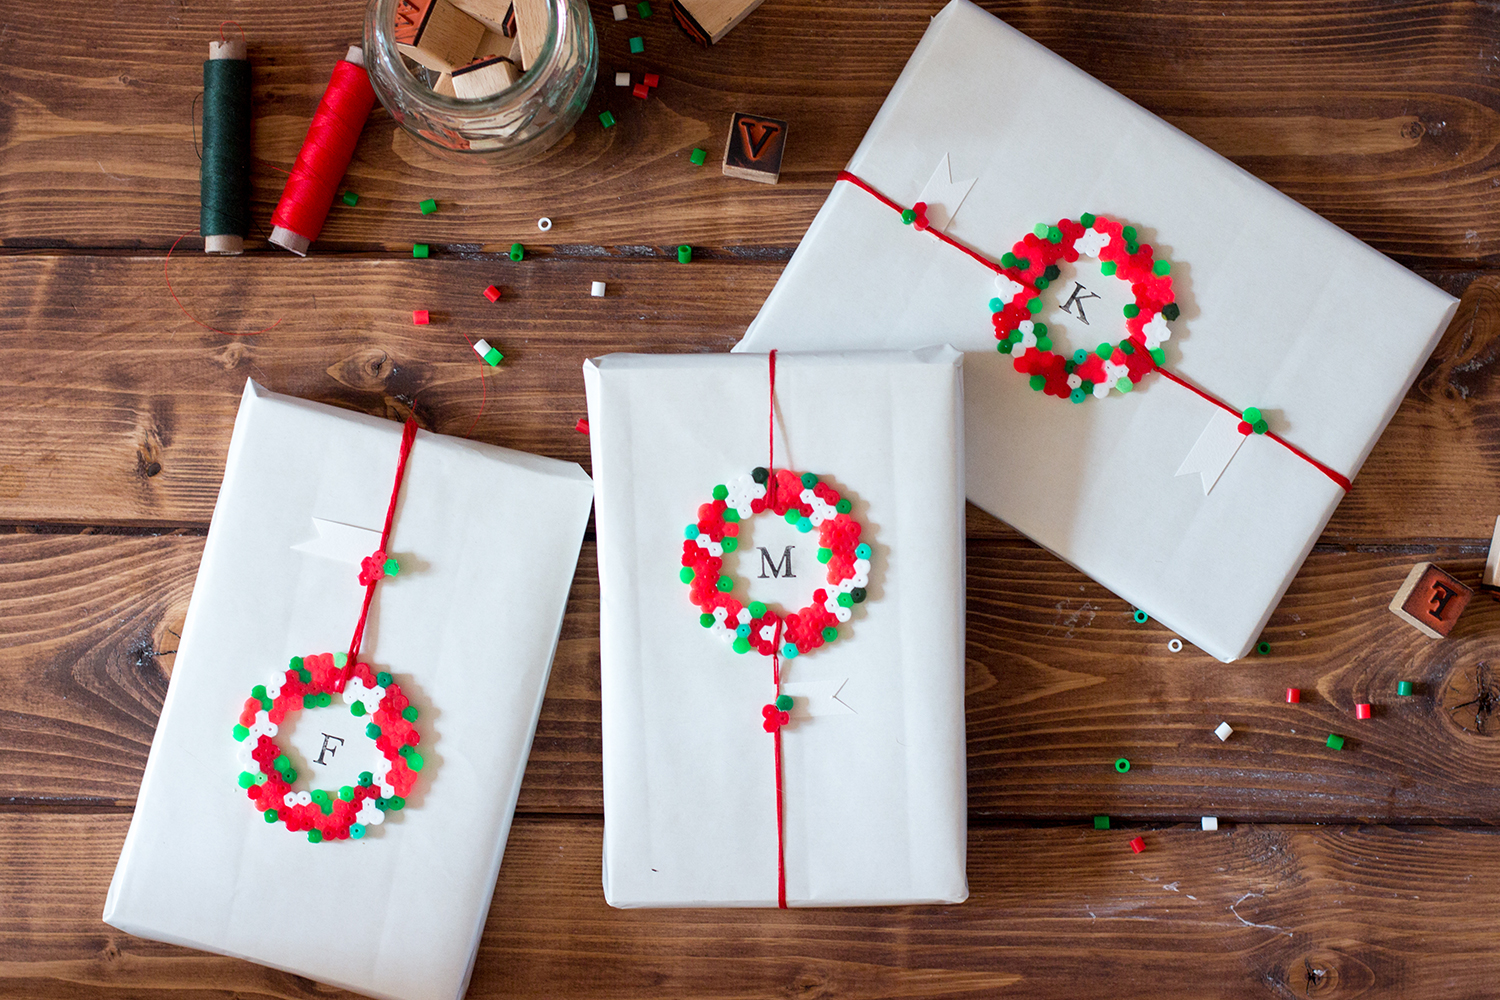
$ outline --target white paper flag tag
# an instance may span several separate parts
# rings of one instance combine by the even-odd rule
[[[951,223],[977,179],[973,177],[955,182],[952,178],[949,154],[945,154],[916,201],[927,203],[928,227],[941,232]]]
[[[1208,424],[1175,474],[1179,476],[1200,473],[1205,496],[1209,494],[1247,437],[1239,431],[1240,418],[1232,413],[1216,409]]]
[[[790,714],[793,719],[825,716],[858,714],[843,697],[848,678],[825,681],[782,682],[782,693],[793,697],[794,704]]]
[[[371,555],[380,544],[380,531],[313,517],[312,520],[316,535],[292,547],[293,551],[303,552],[315,556],[359,566],[364,557]]]

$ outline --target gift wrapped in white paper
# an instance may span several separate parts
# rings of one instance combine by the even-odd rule
[[[958,902],[967,897],[963,621],[964,562],[960,353],[948,347],[917,352],[779,355],[776,362],[775,467],[818,475],[850,501],[871,550],[867,602],[855,605],[837,640],[782,663],[783,692],[795,700],[783,739],[785,886],[789,906]],[[605,820],[604,883],[611,906],[777,906],[778,899],[777,770],[763,709],[774,697],[771,656],[733,651],[734,631],[703,627],[683,581],[684,525],[698,521],[717,484],[742,493],[741,478],[768,464],[768,360],[752,355],[611,355],[585,363],[599,548]],[[733,596],[791,613],[806,604],[829,573],[815,558],[819,539],[768,513],[743,519],[736,553],[725,554],[723,572],[736,580]]]
[[[901,208],[926,201],[932,227],[995,262],[1038,224],[1093,213],[1131,224],[1170,266],[1181,314],[1164,346],[1166,367],[1237,411],[1257,406],[1273,431],[1343,477],[1355,476],[1453,314],[1454,300],[965,0],[953,0],[931,24],[847,168]],[[1334,479],[1268,436],[1254,435],[1240,446],[1232,415],[1157,372],[1145,376],[1134,392],[1076,404],[1034,391],[997,348],[988,300],[1001,294],[991,270],[912,225],[861,187],[840,180],[736,350],[844,350],[949,343],[971,353],[965,364],[968,498],[1225,662],[1246,654],[1344,493]],[[1066,355],[1125,337],[1121,312],[1130,290],[1085,258],[1040,293],[1056,352]]]
[[[237,783],[239,748],[231,733],[251,688],[280,678],[292,656],[346,650],[361,607],[360,562],[377,548],[393,484],[402,431],[398,423],[270,393],[252,382],[246,386],[197,580],[129,832],[107,898],[103,920],[135,935],[235,956],[374,996],[407,1000],[455,1000],[465,989],[494,886],[556,645],[592,498],[591,481],[577,465],[419,431],[410,453],[389,546],[401,569],[377,587],[360,659],[394,675],[420,714],[417,724],[426,764],[404,807],[360,840],[316,843],[264,818]],[[380,756],[347,705],[288,715],[277,740],[316,787],[352,785]]]

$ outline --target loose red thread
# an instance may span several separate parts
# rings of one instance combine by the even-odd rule
[[[774,430],[775,408],[774,394],[775,390],[776,356],[777,351],[773,348],[769,354],[769,397],[768,420],[768,462],[766,467],[768,472],[768,483],[767,502],[768,506],[774,504],[776,485],[774,458]]]
[[[784,850],[782,739],[781,736],[782,728],[779,724],[774,730],[776,810],[777,818],[777,830],[778,908],[787,908]],[[778,619],[774,638],[775,650],[773,654],[773,678],[777,700],[781,695],[779,668],[779,655],[782,621]]]
[[[287,230],[311,242],[319,235],[340,183],[350,163],[361,132],[375,101],[375,95],[364,66],[341,59],[334,68],[330,82],[317,110],[272,219],[273,225]]]
[[[1307,462],[1324,474],[1347,492],[1353,486],[1350,479],[1317,460],[1275,433],[1269,431],[1265,436],[1280,444],[1293,454]],[[899,214],[905,211],[900,205],[875,189],[861,178],[846,170],[841,170],[835,180],[851,183]],[[927,232],[941,241],[957,249],[995,273],[1003,273],[1003,268],[958,241],[935,229],[927,228]],[[1239,417],[1241,413],[1181,377],[1158,365],[1155,369],[1170,380],[1196,394],[1207,401]]]
[[[168,265],[172,253],[183,238],[198,231],[196,229],[187,231],[179,236],[170,247],[164,260],[164,276],[170,295],[180,310],[185,316],[204,329],[227,336],[252,336],[267,332],[279,325],[281,318],[271,324],[258,330],[246,331],[228,331],[210,326],[199,319],[187,310],[173,288],[170,279]]]
[[[378,549],[382,552],[386,552],[407,462],[418,427],[414,417],[409,417],[404,424],[398,462],[393,486]],[[347,662],[335,683],[334,692],[341,692],[348,680],[354,676],[354,667],[357,662],[363,635],[373,597],[379,578],[372,578],[367,585],[360,616],[351,639]]]

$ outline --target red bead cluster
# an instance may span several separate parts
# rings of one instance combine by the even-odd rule
[[[768,607],[756,618],[730,593],[732,581],[723,574],[723,559],[693,537],[683,542],[681,565],[691,571],[689,598],[707,617],[724,608],[724,625],[736,635],[735,649],[741,653],[752,649],[767,657],[776,652],[776,624],[780,622],[781,654],[795,656],[826,644],[825,629],[838,627],[839,618],[828,609],[829,593],[824,588],[813,591],[811,604],[783,618]],[[818,508],[801,496],[808,488],[825,507],[826,516],[817,527],[821,548],[829,550],[827,582],[835,587],[856,576],[856,549],[860,542],[861,526],[847,511],[837,511],[841,494],[820,480],[807,487],[803,476],[786,469],[770,471],[763,496],[750,500],[752,514],[770,511],[785,518],[794,509],[802,518],[811,518]],[[697,527],[699,536],[720,544],[738,537],[740,526],[736,512],[727,521],[724,514],[731,508],[724,498],[699,505]],[[748,633],[739,625],[748,624]]]
[[[364,557],[361,562],[361,567],[358,579],[361,586],[368,586],[378,580],[382,579],[386,576],[385,567],[387,556],[384,550],[378,550],[371,555]]]
[[[1147,348],[1145,326],[1165,310],[1167,320],[1177,315],[1170,275],[1157,273],[1152,246],[1128,239],[1122,223],[1101,217],[1084,216],[1082,220],[1060,219],[1045,236],[1029,232],[1002,260],[1002,274],[1024,287],[991,316],[996,338],[1003,341],[1041,310],[1037,284],[1058,261],[1076,262],[1080,255],[1074,244],[1090,229],[1109,236],[1109,242],[1097,254],[1099,261],[1115,264],[1115,276],[1131,284],[1137,312],[1125,320],[1127,338],[1116,345],[1108,358],[1091,349],[1082,361],[1042,348],[1030,349],[1012,362],[1016,371],[1033,377],[1033,386],[1050,395],[1067,399],[1077,388],[1068,384],[1071,373],[1096,386],[1107,380],[1105,362],[1124,367],[1132,385],[1158,367],[1159,359]]]
[[[410,703],[395,681],[386,684],[378,709],[368,718],[382,730],[374,742],[391,765],[387,774],[368,785],[353,786],[352,801],[331,795],[327,814],[318,802],[287,806],[284,797],[294,790],[274,763],[284,754],[279,744],[269,735],[260,734],[250,754],[267,780],[247,788],[247,796],[263,813],[273,809],[277,819],[293,832],[318,831],[323,840],[346,840],[365,801],[382,798],[381,780],[394,789],[395,795],[405,797],[418,779],[401,750],[420,743],[419,731],[401,714]],[[337,685],[341,686],[345,670],[335,665],[333,654],[326,653],[301,658],[301,670],[291,666],[280,680],[280,691],[267,712],[270,723],[279,726],[289,713],[304,708],[304,698],[326,694],[334,699]],[[265,708],[263,700],[253,697],[248,698],[238,721],[247,728],[256,724],[256,714]],[[374,672],[363,662],[352,667],[352,676],[359,678],[368,689],[379,686]]]
[[[790,713],[779,709],[773,702],[764,706],[762,711],[764,720],[763,727],[767,733],[773,733],[778,729],[789,724],[790,720]]]

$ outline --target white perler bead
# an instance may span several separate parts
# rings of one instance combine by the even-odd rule
[[[870,559],[856,558],[853,563],[853,567],[856,573],[868,573],[871,567]]]
[[[1011,355],[1015,358],[1023,357],[1028,349],[1036,348],[1038,339],[1035,333],[1035,324],[1028,319],[1020,323],[1017,328],[1021,335],[1021,340],[1012,346]]]
[[[742,519],[747,519],[753,515],[752,500],[763,498],[766,493],[766,487],[755,482],[750,473],[745,473],[726,484],[727,495],[726,505],[735,509]]]
[[[999,298],[1007,304],[1016,296],[1025,290],[1024,286],[1002,273],[996,275],[995,284],[999,292]]]
[[[759,633],[762,641],[772,641],[775,637],[775,629],[774,625],[767,624],[762,626]]]
[[[311,804],[312,800],[310,793],[307,791],[296,792],[295,796],[296,804],[305,806]]]
[[[243,770],[259,770],[259,763],[253,756],[254,748],[247,737],[246,741],[240,743],[237,748],[236,757],[237,762]]]
[[[715,619],[716,624],[721,625],[728,619],[728,611],[726,607],[721,606],[715,608],[712,613]]]
[[[853,588],[862,588],[868,586],[868,576],[867,572],[856,572],[849,581]]]
[[[834,614],[838,621],[842,623],[847,622],[852,618],[852,610],[844,606],[835,604],[829,611]]]
[[[373,800],[366,799],[355,817],[356,821],[366,826],[377,826],[383,823],[384,817],[384,811],[380,810]]]
[[[355,676],[348,681],[341,695],[343,702],[347,705],[352,705],[353,702],[360,699],[364,691],[364,686],[363,682],[359,677]]]
[[[1127,366],[1106,361],[1104,365],[1105,378],[1095,386],[1093,392],[1096,398],[1102,399],[1108,396],[1109,391],[1115,388],[1119,378],[1128,377],[1129,371]]]
[[[737,624],[749,624],[753,619],[749,608],[742,606],[736,617]]]
[[[1102,250],[1110,245],[1111,239],[1110,234],[1090,228],[1074,242],[1074,248],[1080,255],[1097,258]]]
[[[1142,331],[1145,336],[1145,347],[1149,350],[1155,349],[1170,338],[1171,332],[1164,317],[1159,312],[1150,321],[1143,325]]]
[[[297,793],[289,791],[290,792],[285,793],[282,800],[284,805],[289,808],[295,806],[297,803]]]
[[[280,697],[282,689],[280,683],[266,684],[266,691],[267,695],[273,702]]]
[[[1070,373],[1067,378],[1067,384],[1070,389],[1076,389],[1081,387],[1082,381],[1082,377],[1074,373]]]
[[[621,3],[612,5],[612,13],[616,21],[625,21],[628,16],[626,4]]]

